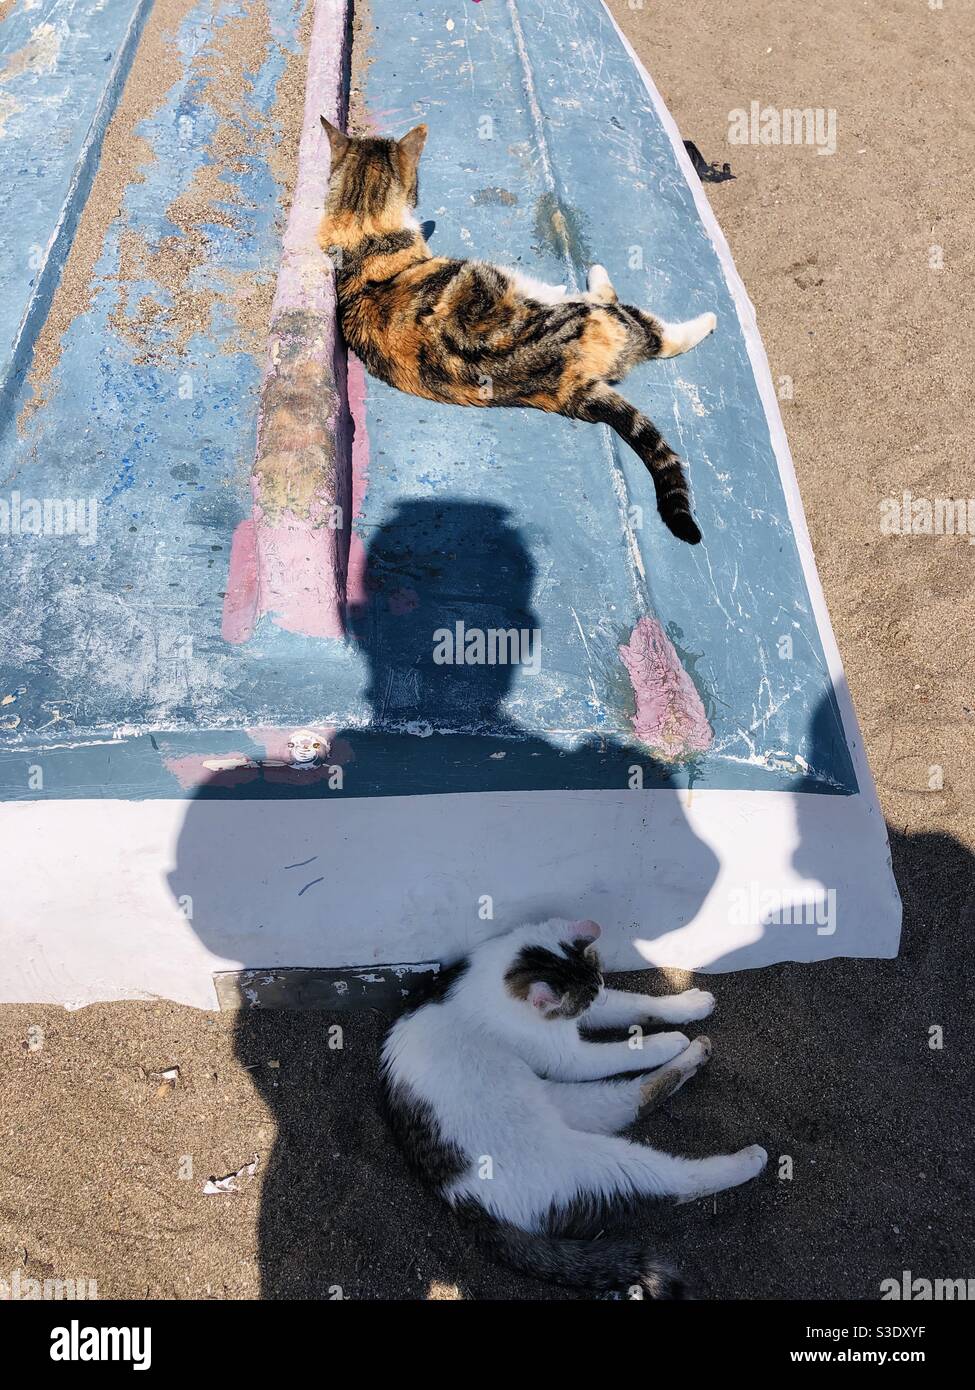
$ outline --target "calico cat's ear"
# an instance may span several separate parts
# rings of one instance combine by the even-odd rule
[[[427,124],[421,124],[408,132],[397,143],[397,159],[401,180],[405,187],[409,188],[414,180],[418,163],[428,134]]]
[[[529,988],[527,998],[534,1008],[541,1012],[545,1012],[560,1003],[560,999],[549,985],[542,981],[534,981]]]
[[[331,170],[335,170],[349,149],[351,142],[349,138],[334,126],[323,115],[319,118],[328,137],[331,149]]]

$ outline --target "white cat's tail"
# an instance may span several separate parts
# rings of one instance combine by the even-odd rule
[[[631,1292],[633,1297],[663,1300],[684,1298],[684,1283],[673,1271],[653,1258],[638,1240],[624,1238],[576,1239],[531,1233],[511,1224],[490,1219],[478,1206],[476,1213],[469,1209],[462,1214],[471,1219],[479,1241],[497,1260],[521,1272],[542,1280],[575,1287]]]

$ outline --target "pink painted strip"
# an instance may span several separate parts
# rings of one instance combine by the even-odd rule
[[[335,737],[336,730],[330,726],[306,725],[307,731],[318,735],[326,751],[320,762],[296,766],[290,745],[296,730],[265,726],[250,728],[245,731],[254,743],[263,745],[264,756],[239,751],[166,757],[163,762],[184,791],[193,791],[200,787],[231,788],[259,781],[301,787],[331,779],[337,766],[342,768],[355,760],[349,740]]]
[[[628,671],[636,702],[636,710],[632,723],[638,739],[667,761],[682,761],[707,750],[713,739],[713,733],[696,687],[682,665],[675,649],[656,619],[643,616],[634,628],[628,645],[619,647],[619,654]]]
[[[256,457],[251,479],[253,514],[234,534],[222,633],[231,643],[249,640],[263,614],[287,630],[321,638],[342,637],[351,503],[350,427],[345,392],[345,353],[336,331],[335,282],[316,240],[329,172],[329,147],[319,116],[341,124],[344,73],[347,54],[349,0],[316,0],[295,193],[284,239],[270,326],[266,371],[259,404]]]
[[[347,368],[347,394],[353,430],[352,449],[352,506],[353,520],[361,518],[368,485],[369,459],[369,442],[366,420],[366,399],[367,387],[365,369],[355,354],[349,353]],[[367,603],[366,578],[366,550],[358,533],[353,529],[350,536],[346,592],[349,609],[363,607]]]
[[[237,643],[247,641],[253,630],[254,616],[257,610],[259,589],[256,529],[255,519],[249,518],[238,525],[232,537],[227,588],[222,617],[222,635],[225,641]]]

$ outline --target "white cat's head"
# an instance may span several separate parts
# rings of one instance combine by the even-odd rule
[[[600,926],[591,920],[575,921],[553,919],[517,932],[518,943],[513,958],[505,972],[505,986],[511,996],[548,1019],[577,1017],[590,1007],[603,988],[603,977],[595,943],[600,934]]]

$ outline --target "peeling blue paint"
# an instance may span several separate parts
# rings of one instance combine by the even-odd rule
[[[126,77],[153,0],[53,0],[44,7],[20,7],[8,15],[0,29],[0,181],[5,203],[0,220],[0,412],[9,413],[44,320],[96,170],[103,137]]]
[[[371,0],[374,33],[365,97],[381,128],[399,134],[422,119],[432,128],[422,167],[420,216],[435,217],[434,251],[507,262],[554,283],[582,283],[589,254],[606,265],[623,298],[680,319],[714,307],[720,330],[690,356],[640,369],[623,389],[656,419],[689,463],[705,545],[684,547],[660,525],[643,466],[600,429],[535,413],[443,408],[368,382],[369,488],[355,531],[368,551],[368,599],[351,610],[348,642],[315,642],[263,621],[251,642],[232,647],[219,636],[231,536],[249,513],[260,359],[241,349],[225,302],[177,358],[158,329],[141,329],[153,362],[113,327],[124,232],[136,231],[150,248],[177,234],[165,211],[206,162],[215,123],[190,60],[242,6],[229,0],[218,13],[201,1],[178,32],[185,72],[140,133],[157,156],[130,187],[95,270],[93,306],[67,330],[61,362],[23,439],[7,428],[0,456],[1,491],[102,499],[97,543],[1,537],[9,600],[0,645],[0,697],[16,689],[17,728],[3,730],[0,791],[4,798],[181,796],[173,765],[241,753],[261,764],[257,727],[333,727],[351,750],[342,792],[258,775],[247,785],[209,784],[208,795],[241,798],[624,786],[635,761],[645,768],[646,784],[850,794],[857,785],[798,556],[761,401],[725,280],[671,146],[633,65],[598,5],[473,6],[431,0],[417,13],[392,0]],[[632,706],[617,648],[648,612],[679,637],[715,731],[715,747],[689,770],[660,766],[632,741]],[[281,238],[280,189],[257,147],[234,179],[233,227],[207,225],[210,245],[192,285],[225,293],[224,271],[274,277]],[[541,629],[542,670],[436,667],[431,660],[433,630],[461,618],[469,626]],[[297,26],[293,0],[267,0],[276,40],[254,77],[252,103],[266,116]],[[634,562],[626,505],[643,508],[643,527],[633,534],[646,577]],[[129,288],[164,308],[170,295],[149,280]],[[403,614],[389,600],[401,587],[415,590],[420,606]],[[779,636],[792,638],[792,660],[779,659]]]

